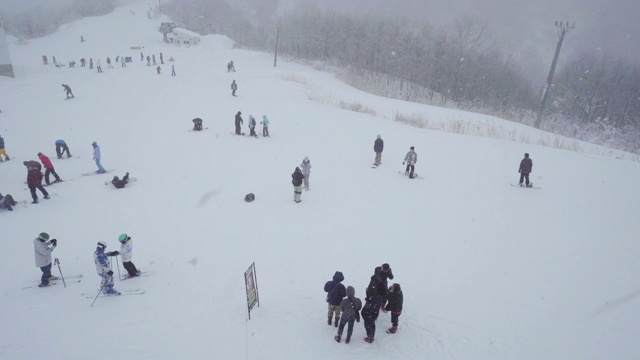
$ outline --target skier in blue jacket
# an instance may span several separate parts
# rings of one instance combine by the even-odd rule
[[[101,174],[106,172],[104,168],[102,166],[100,162],[101,156],[100,148],[95,140],[92,144],[94,150],[93,154],[93,158],[98,168],[97,172],[95,173]]]

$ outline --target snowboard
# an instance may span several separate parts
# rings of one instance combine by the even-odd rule
[[[191,129],[187,131],[191,132],[199,132],[204,131],[208,129],[208,127],[203,127],[203,128],[202,130],[198,130],[198,131]]]
[[[524,188],[525,189],[541,189],[541,187],[535,186],[534,187],[532,182],[530,182],[530,186],[528,187],[523,185],[523,186],[518,185],[520,184],[516,184],[510,183],[511,186]]]
[[[414,173],[414,179],[424,179],[424,177],[420,176],[416,173]],[[398,174],[402,175],[406,177],[408,177],[408,175],[401,171],[398,171]]]
[[[87,173],[83,173],[80,175],[84,176],[99,175],[113,172],[114,170],[115,169],[111,169],[107,170],[103,173],[91,172]]]

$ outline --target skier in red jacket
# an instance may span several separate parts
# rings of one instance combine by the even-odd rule
[[[45,183],[50,186],[49,175],[53,174],[56,180],[53,182],[58,182],[62,181],[58,174],[56,172],[53,165],[50,160],[47,156],[41,153],[37,153],[40,160],[44,166],[46,170],[44,175],[45,179]]]

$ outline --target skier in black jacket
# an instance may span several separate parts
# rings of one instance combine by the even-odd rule
[[[324,291],[327,292],[328,314],[328,325],[331,325],[334,312],[335,314],[335,327],[338,327],[340,320],[341,310],[340,306],[343,298],[347,295],[345,286],[341,283],[344,279],[343,275],[340,271],[336,271],[331,281],[326,282],[324,286]]]
[[[302,184],[304,177],[299,167],[296,167],[294,173],[291,175],[292,179],[292,183],[294,187],[294,200],[297,204],[301,202]]]
[[[241,117],[241,113],[239,110],[235,116],[235,134],[238,135],[245,135],[241,133],[241,125],[243,124],[243,120]]]
[[[377,138],[374,143],[374,151],[376,154],[375,158],[374,163],[373,165],[377,167],[381,164],[381,156],[383,151],[384,145],[384,143],[381,137],[381,135],[377,135]]]
[[[529,175],[532,171],[532,167],[533,165],[532,161],[529,157],[529,153],[524,153],[524,157],[521,161],[519,168],[520,177],[519,181],[519,185],[522,186],[523,184],[523,180],[526,180],[525,183],[527,187],[531,187],[533,185],[529,180]]]
[[[396,283],[389,287],[389,290],[387,298],[387,304],[384,311],[391,311],[391,319],[392,327],[387,330],[387,332],[392,334],[396,333],[398,326],[398,321],[403,309],[403,296],[400,285]]]

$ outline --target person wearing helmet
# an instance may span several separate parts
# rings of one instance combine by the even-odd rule
[[[114,176],[113,180],[111,182],[116,188],[121,189],[119,188],[124,188],[127,183],[128,183],[129,178],[129,174],[128,171],[122,179],[117,178],[119,177],[118,176]]]
[[[410,146],[410,150],[406,155],[403,162],[404,166],[406,162],[407,167],[406,165],[405,175],[408,175],[411,179],[415,178],[414,174],[415,168],[415,164],[417,161],[417,155],[414,149],[414,146]]]
[[[126,233],[122,233],[124,234],[119,235],[118,241],[122,244],[119,252],[124,266],[128,273],[128,278],[139,276],[140,272],[132,262],[131,260],[132,256],[132,238]]]
[[[381,135],[377,135],[377,137],[374,143],[374,151],[376,155],[375,158],[373,166],[376,167],[380,165],[381,163],[381,156],[383,151],[384,143],[381,137]]]
[[[112,256],[118,255],[117,251],[109,253],[104,253],[107,246],[105,242],[101,241],[96,244],[97,245],[96,249],[94,253],[94,260],[96,267],[97,273],[102,279],[101,286],[101,290],[103,294],[108,295],[120,295],[120,293],[114,289],[113,276],[113,271],[110,269],[109,264],[107,257]]]
[[[45,287],[50,286],[50,280],[56,280],[57,278],[51,276],[51,268],[52,264],[51,255],[52,251],[57,247],[57,240],[55,239],[49,240],[49,233],[42,232],[34,241],[35,263],[42,271],[41,282],[38,286],[41,287]]]
[[[523,187],[523,181],[525,181],[526,187],[530,187],[533,185],[529,180],[529,175],[532,171],[532,167],[533,165],[528,153],[524,153],[524,157],[521,161],[519,168],[520,177],[519,181],[519,185]]]

